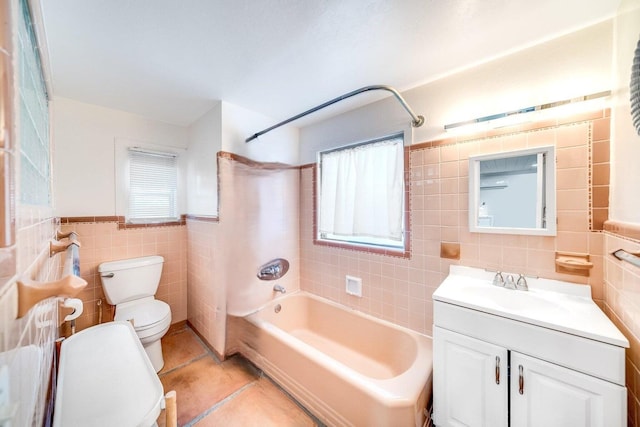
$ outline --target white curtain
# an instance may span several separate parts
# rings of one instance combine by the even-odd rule
[[[321,175],[319,209],[319,232],[339,236],[358,236],[387,239],[401,242],[403,229],[404,156],[402,136],[397,136],[386,140],[321,154],[320,161]]]

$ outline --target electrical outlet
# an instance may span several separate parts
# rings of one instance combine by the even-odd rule
[[[355,296],[362,297],[362,279],[358,277],[355,277],[347,275],[345,276],[346,290],[347,294]]]

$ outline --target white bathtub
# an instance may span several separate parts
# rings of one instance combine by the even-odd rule
[[[355,311],[325,299],[303,292],[298,292],[272,302],[249,316],[231,319],[230,324],[235,342],[231,349],[241,353],[277,382],[322,421],[329,425],[380,426],[421,426],[424,421],[424,409],[431,396],[432,366],[432,342],[430,338],[412,331]]]

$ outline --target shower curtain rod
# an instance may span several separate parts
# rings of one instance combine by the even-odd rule
[[[245,140],[246,144],[251,141],[268,132],[310,114],[329,106],[338,102],[367,91],[380,90],[384,90],[392,93],[412,118],[412,127],[421,127],[424,123],[424,117],[420,115],[416,115],[403,98],[398,91],[391,87],[386,85],[373,85],[361,88],[345,94],[298,114],[261,131],[254,134]]]

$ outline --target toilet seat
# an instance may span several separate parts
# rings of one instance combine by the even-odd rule
[[[171,322],[171,315],[170,306],[166,303],[151,297],[148,297],[120,304],[116,308],[114,320],[123,320],[128,321],[133,320],[133,325],[137,335],[142,339],[148,338],[158,334],[166,332]]]

